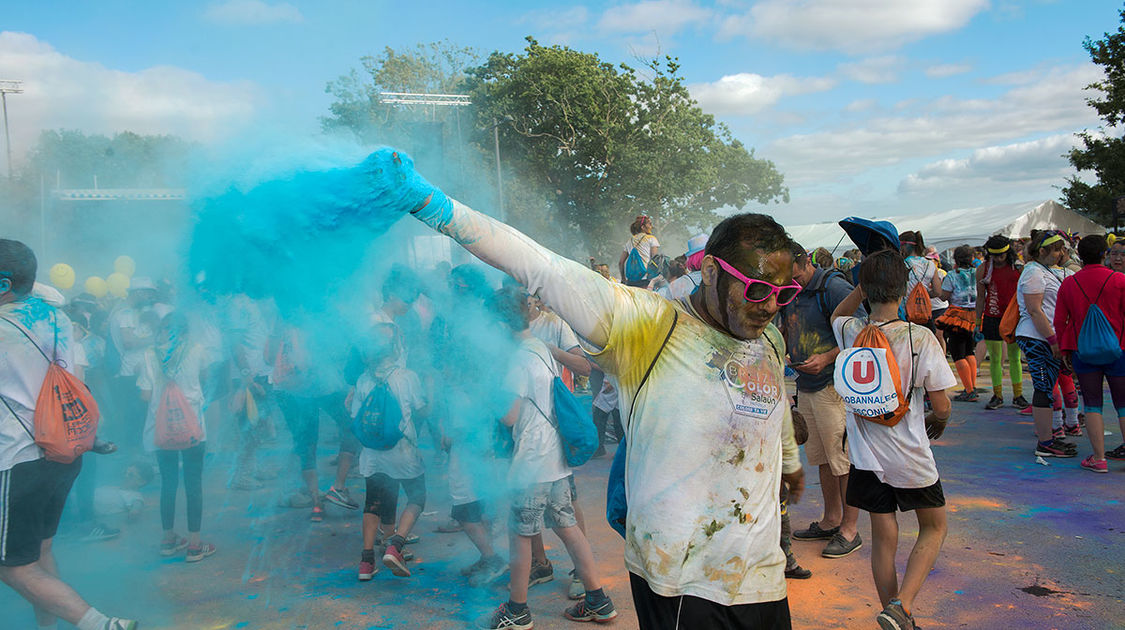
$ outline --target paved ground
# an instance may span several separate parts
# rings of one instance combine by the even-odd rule
[[[354,576],[360,541],[358,514],[329,506],[325,523],[310,524],[307,511],[274,508],[277,497],[294,483],[284,477],[265,490],[239,494],[222,489],[230,453],[209,454],[205,530],[220,553],[193,566],[156,554],[159,526],[156,484],[145,491],[150,507],[138,520],[122,524],[125,534],[118,540],[90,545],[62,536],[55,545],[66,578],[101,609],[143,618],[145,628],[435,628],[465,628],[474,617],[505,598],[506,590],[473,590],[464,585],[456,570],[475,559],[465,536],[431,533],[447,512],[440,479],[430,479],[431,501],[415,532],[421,534],[412,580],[396,579],[383,569],[370,583],[358,583]],[[1078,469],[1078,460],[1051,460],[1049,467],[1035,464],[1031,422],[1011,409],[984,412],[981,404],[955,403],[955,423],[935,449],[949,502],[950,535],[939,563],[926,585],[916,611],[924,628],[1125,629],[1125,510],[1121,503],[1125,482],[1125,463],[1112,462],[1110,475],[1097,475]],[[815,572],[812,580],[789,582],[794,628],[873,628],[877,605],[868,565],[868,546],[844,560],[822,560],[817,543],[794,543],[801,562]],[[621,539],[604,524],[604,485],[610,459],[595,460],[579,472],[579,486],[597,558],[621,615],[614,628],[636,628],[621,556]],[[574,627],[561,617],[569,562],[557,540],[550,538],[557,580],[533,589],[530,600],[538,629]],[[8,589],[0,588],[1,628],[35,628],[29,607]],[[805,499],[791,509],[796,526],[820,517],[819,490],[813,473]],[[900,568],[916,531],[914,518],[903,516]],[[1115,425],[1109,446],[1122,442]],[[859,530],[867,539],[870,527],[865,517]],[[353,492],[360,493],[361,480],[352,481]],[[1079,454],[1089,452],[1083,437]]]

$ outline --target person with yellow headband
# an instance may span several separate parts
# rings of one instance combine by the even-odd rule
[[[1029,403],[1023,396],[1023,379],[1020,349],[1016,343],[1004,344],[1000,331],[1000,322],[1005,310],[1015,295],[1020,273],[1016,266],[1015,248],[1007,237],[1000,235],[992,235],[984,246],[989,259],[977,268],[978,296],[976,310],[988,352],[993,395],[984,408],[988,410],[996,409],[1004,405],[1003,389],[1004,351],[1006,346],[1012,395],[1012,406],[1022,409],[1028,408]]]
[[[1019,280],[1016,294],[1020,312],[1020,319],[1015,331],[1017,342],[1026,356],[1034,387],[1032,410],[1038,441],[1034,452],[1037,456],[1070,458],[1076,456],[1076,446],[1053,433],[1052,420],[1053,394],[1062,366],[1062,353],[1053,323],[1058,291],[1063,280],[1072,273],[1060,266],[1066,255],[1066,242],[1060,233],[1053,231],[1035,232],[1027,251],[1033,260],[1029,262]]]

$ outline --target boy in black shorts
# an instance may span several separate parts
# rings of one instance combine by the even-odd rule
[[[883,610],[876,619],[883,630],[912,630],[916,627],[911,613],[915,598],[938,556],[947,531],[945,501],[929,440],[941,437],[950,416],[950,400],[945,390],[957,383],[934,334],[924,327],[898,320],[898,305],[905,292],[908,271],[899,252],[885,249],[864,259],[859,274],[859,284],[832,314],[832,324],[843,358],[867,323],[878,325],[887,338],[898,366],[902,396],[909,400],[909,409],[894,426],[886,426],[856,415],[849,409],[846,420],[851,465],[846,495],[847,504],[870,513],[872,528],[872,573]],[[899,533],[896,511],[915,511],[920,531],[900,583],[895,562]],[[865,297],[871,306],[871,317],[866,321],[849,316],[856,311]],[[928,392],[933,411],[927,416],[924,411],[923,389]],[[836,378],[838,389],[846,379]]]

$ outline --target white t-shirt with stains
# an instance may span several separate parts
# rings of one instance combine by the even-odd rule
[[[514,444],[512,461],[509,470],[509,487],[517,490],[539,483],[555,482],[572,474],[565,462],[562,443],[558,431],[545,414],[553,414],[552,386],[555,375],[547,362],[552,360],[545,345],[538,338],[533,337],[522,341],[506,377],[506,388],[522,400],[518,418],[512,429]]]
[[[885,325],[882,329],[891,346],[900,371],[901,388],[905,396],[911,384],[911,369],[917,364],[909,410],[896,426],[890,427],[866,420],[858,420],[849,411],[846,421],[850,461],[857,469],[871,471],[884,483],[900,489],[924,488],[932,485],[940,479],[924,424],[925,412],[924,391],[939,391],[955,386],[956,379],[935,336],[923,326],[897,321]],[[833,330],[841,349],[850,348],[867,322],[852,316],[833,320]]]
[[[616,376],[627,439],[625,486],[629,506],[626,524],[625,560],[628,570],[645,580],[657,594],[668,597],[695,596],[723,605],[774,602],[786,597],[783,554],[780,548],[780,474],[801,469],[783,384],[784,341],[772,325],[758,340],[737,340],[707,325],[683,303],[674,303],[646,290],[609,282],[586,266],[555,254],[508,226],[454,201],[447,212],[415,215],[535,292],[571,327],[605,373]],[[679,323],[663,351],[659,351],[677,312]],[[659,353],[659,357],[643,389],[640,380]]]
[[[380,372],[379,377],[385,379],[389,388],[400,404],[402,419],[399,427],[403,437],[395,446],[387,450],[377,450],[365,447],[361,451],[359,459],[359,472],[366,478],[378,473],[383,473],[394,479],[402,480],[413,479],[424,473],[422,460],[417,445],[418,438],[413,418],[414,412],[425,407],[425,398],[420,381],[413,371],[398,366]],[[368,395],[374,388],[376,381],[369,371],[365,371],[357,380],[351,402],[350,414],[353,418],[359,413]]]

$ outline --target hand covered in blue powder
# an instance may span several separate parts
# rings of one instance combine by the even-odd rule
[[[403,152],[386,146],[370,154],[359,167],[370,187],[371,195],[367,202],[375,208],[395,212],[408,212],[428,223],[443,223],[448,221],[452,213],[452,204],[447,196],[415,170],[413,160]]]

